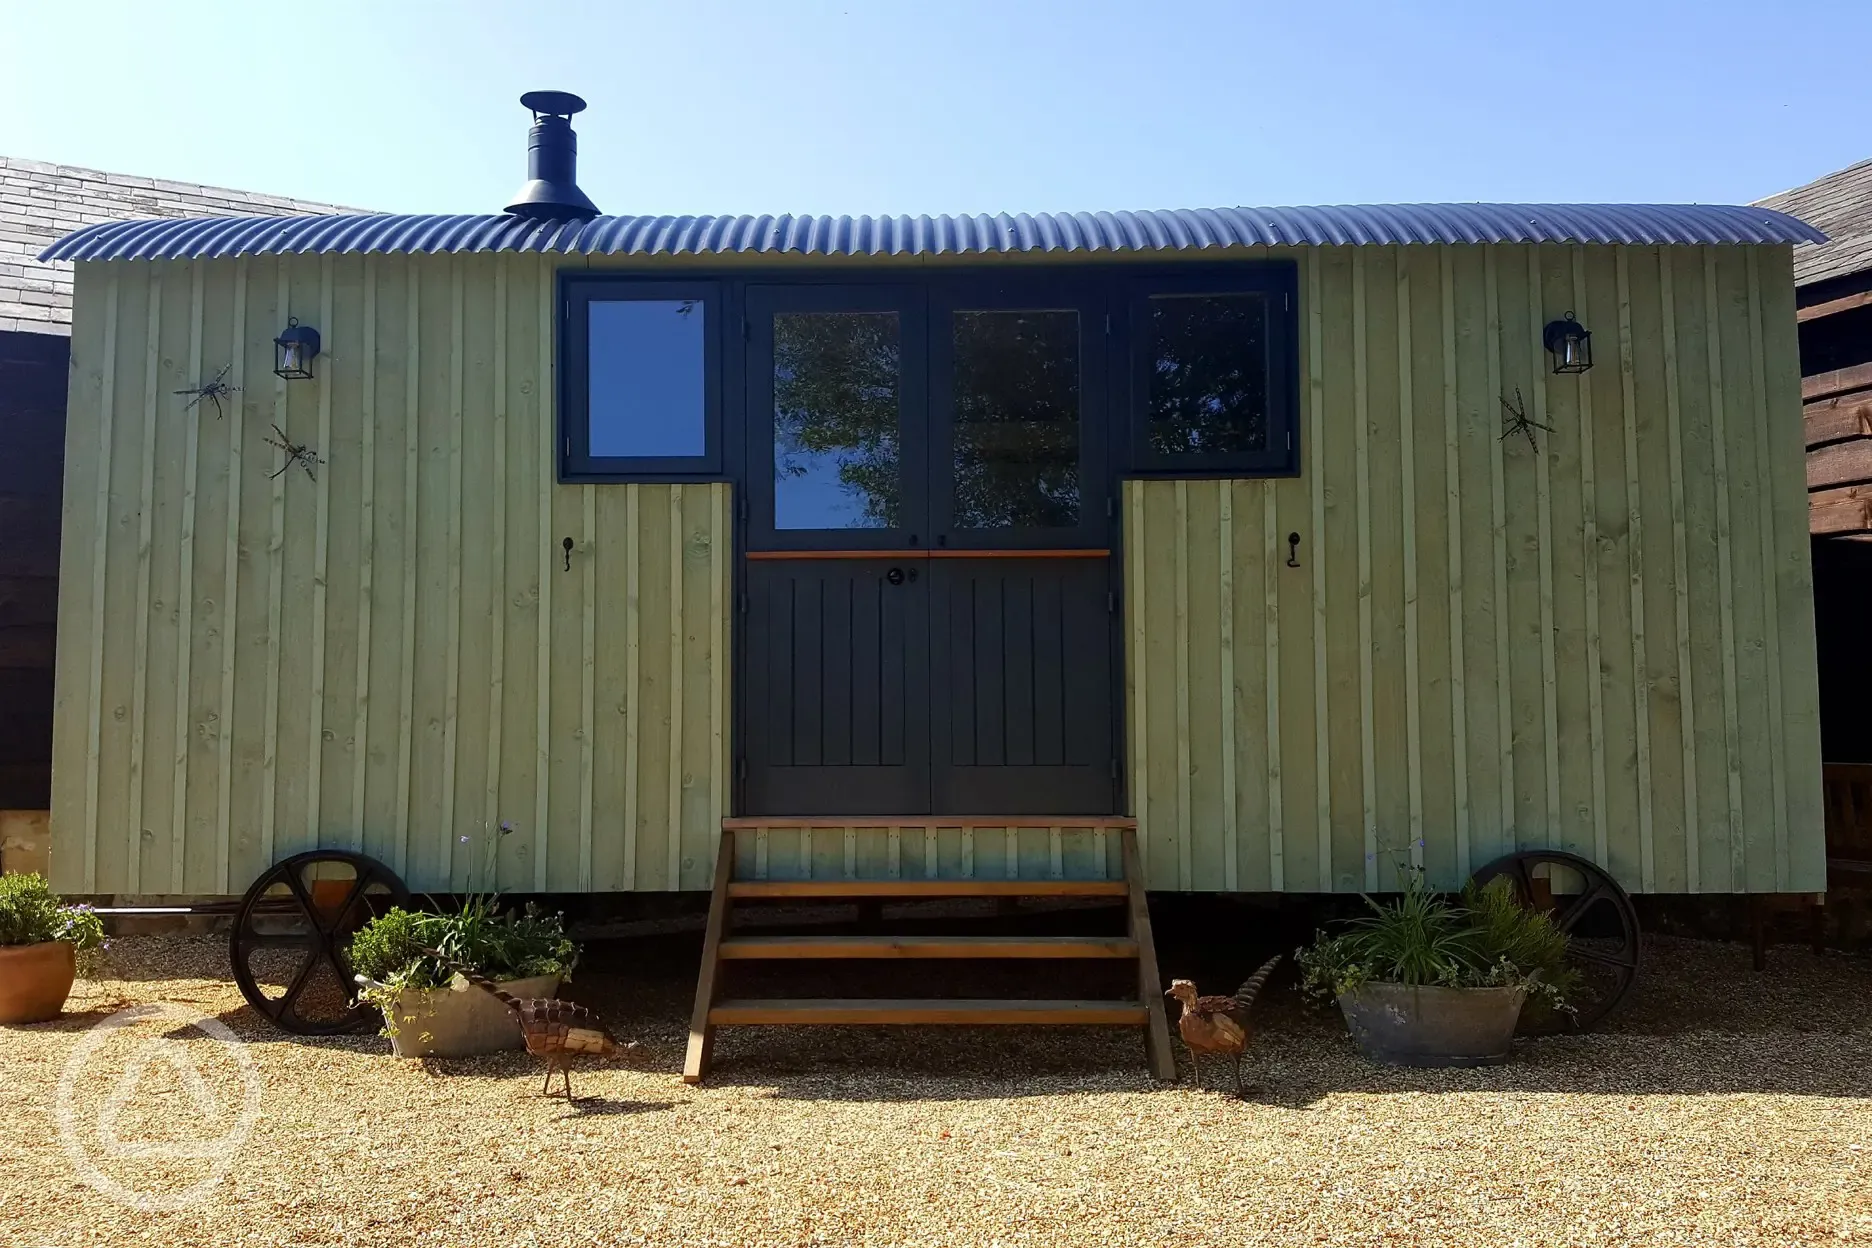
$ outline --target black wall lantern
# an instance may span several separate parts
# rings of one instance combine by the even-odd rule
[[[1591,334],[1576,320],[1572,311],[1568,311],[1562,319],[1549,322],[1543,330],[1543,344],[1553,357],[1553,372],[1557,374],[1583,373],[1592,366]]]
[[[276,352],[275,374],[286,380],[313,378],[312,361],[320,352],[320,335],[315,328],[300,325],[295,318],[289,318],[288,326],[274,341]]]

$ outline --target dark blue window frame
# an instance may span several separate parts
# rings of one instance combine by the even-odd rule
[[[1266,478],[1298,476],[1300,469],[1298,378],[1298,265],[1291,261],[1266,261],[1178,271],[1159,270],[1126,279],[1122,293],[1126,336],[1122,351],[1126,394],[1123,440],[1126,477]],[[1265,450],[1218,453],[1163,453],[1150,445],[1150,300],[1158,296],[1256,294],[1268,300],[1267,382],[1268,441]]]
[[[561,275],[559,375],[560,481],[570,483],[680,482],[720,480],[724,475],[722,385],[727,312],[721,282],[648,280],[610,275],[580,273]],[[704,329],[702,374],[703,414],[703,452],[692,456],[604,456],[592,454],[590,432],[591,400],[590,305],[597,301],[680,301],[696,301],[703,309]]]

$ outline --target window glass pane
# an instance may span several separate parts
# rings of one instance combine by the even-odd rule
[[[595,300],[589,304],[589,453],[594,457],[697,457],[705,455],[705,309],[701,300]]]
[[[1075,527],[1079,522],[1080,396],[1079,317],[1074,311],[987,311],[954,314],[954,420],[955,524],[963,529]]]
[[[898,527],[901,522],[902,495],[899,450],[900,329],[897,313],[793,313],[774,316],[775,528],[780,529],[861,529]]]
[[[1217,454],[1266,451],[1269,437],[1268,388],[1268,315],[1266,298],[1258,293],[1152,297],[1150,301],[1149,449],[1158,454]]]

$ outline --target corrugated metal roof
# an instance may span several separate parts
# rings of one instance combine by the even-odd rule
[[[1164,252],[1267,245],[1554,243],[1687,244],[1770,244],[1826,241],[1820,232],[1791,216],[1758,207],[1715,205],[1534,205],[1448,204],[1204,209],[1102,213],[915,217],[739,216],[603,216],[584,222],[539,222],[506,215],[377,215],[117,222],[80,229],[42,252],[41,260],[175,259],[310,253],[437,253],[509,251],[620,255],[794,254],[812,256],[961,256],[1031,252]]]

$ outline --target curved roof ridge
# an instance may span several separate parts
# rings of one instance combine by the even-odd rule
[[[347,214],[267,218],[264,230],[248,218],[134,220],[92,224],[66,235],[41,253],[40,260],[165,260],[279,254],[545,251],[613,255],[791,254],[812,256],[942,255],[961,256],[1051,251],[1170,252],[1278,245],[1306,246],[1513,243],[1725,245],[1823,243],[1826,235],[1794,216],[1759,206],[1676,204],[1505,204],[1453,203],[1259,207],[1115,212],[921,216],[601,216],[585,222],[541,223],[509,215]]]

